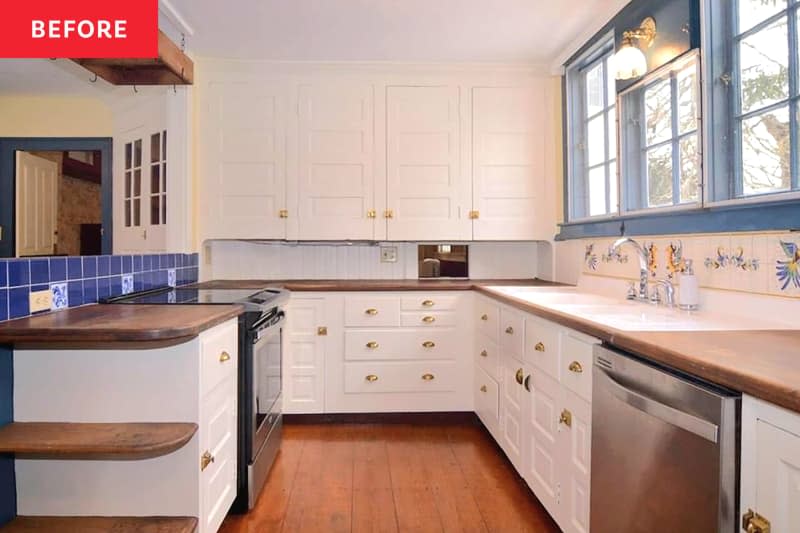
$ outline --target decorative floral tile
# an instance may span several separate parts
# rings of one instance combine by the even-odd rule
[[[800,237],[788,238],[778,238],[780,250],[783,254],[778,254],[773,266],[778,288],[781,292],[787,294],[800,292]]]
[[[597,271],[599,263],[598,262],[598,257],[594,250],[595,250],[595,243],[592,242],[585,245],[584,260],[584,267],[590,271]]]
[[[175,268],[171,268],[167,270],[167,285],[171,287],[176,287],[177,281],[176,273],[176,269]]]
[[[52,297],[52,305],[51,307],[53,310],[64,309],[68,307],[68,296],[67,283],[55,283],[50,286]]]
[[[123,295],[129,294],[134,292],[134,276],[131,274],[127,274],[122,276],[122,280],[121,281],[122,285],[121,290]]]

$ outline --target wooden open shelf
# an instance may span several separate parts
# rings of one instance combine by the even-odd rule
[[[192,533],[196,530],[197,519],[193,517],[42,517],[20,516],[0,528],[0,532],[7,533],[38,533],[47,532],[70,533],[105,533],[111,531],[119,533]]]
[[[9,453],[28,458],[84,460],[139,460],[163,456],[181,448],[188,443],[199,427],[193,423],[63,423],[41,422],[13,422],[0,428],[0,453]]]

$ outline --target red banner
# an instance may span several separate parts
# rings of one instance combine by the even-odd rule
[[[4,3],[3,12],[0,16],[0,58],[153,58],[158,56],[158,0],[134,0],[130,1],[108,0],[11,0]]]

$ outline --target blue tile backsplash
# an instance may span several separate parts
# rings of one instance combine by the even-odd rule
[[[53,310],[95,303],[99,300],[129,292],[153,289],[173,285],[183,285],[198,282],[198,254],[159,254],[155,255],[134,255],[38,258],[28,259],[0,259],[0,321],[29,316],[29,295],[31,291],[51,289],[54,297],[52,306]]]

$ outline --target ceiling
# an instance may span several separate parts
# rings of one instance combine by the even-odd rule
[[[206,57],[290,61],[357,61],[534,63],[549,66],[577,39],[589,37],[628,1],[624,0],[238,0],[234,2],[222,2],[218,0],[169,0],[171,5],[194,31],[194,36],[187,38],[187,46],[193,54]]]

